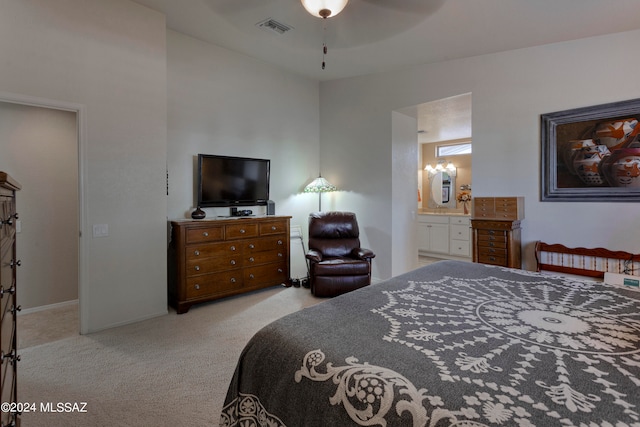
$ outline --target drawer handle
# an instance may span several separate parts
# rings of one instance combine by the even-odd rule
[[[494,242],[489,242],[489,246],[493,247],[494,246],[495,246]]]
[[[231,260],[230,263],[232,265],[236,265],[236,261],[235,260]]]
[[[276,226],[272,226],[271,229],[272,230],[274,231],[278,229],[277,228]]]
[[[281,273],[284,271],[280,268],[279,267],[277,271],[279,272],[277,273]]]
[[[283,257],[283,254],[282,253],[278,253],[278,257]]]
[[[7,218],[7,220],[0,220],[0,225],[6,224],[11,226],[12,224],[13,226],[13,220],[12,218],[18,219],[19,218],[18,213],[14,213]]]
[[[195,250],[194,253],[195,256],[199,256],[200,255],[200,251],[199,250]]]
[[[200,266],[197,265],[193,268],[197,271],[200,271]]]
[[[21,359],[21,356],[16,354],[16,350],[12,349],[10,353],[6,354],[2,350],[0,353],[0,364],[4,363],[5,359],[9,359],[9,363],[13,364]]]
[[[209,233],[205,231],[204,233],[203,231],[203,236],[206,237],[210,236],[209,235]]]
[[[496,258],[494,257],[490,257],[488,258],[492,261],[496,261]]]
[[[0,287],[0,298],[2,298],[3,297],[5,293],[12,294],[16,293],[15,292],[15,287],[13,286],[10,288],[5,290],[3,287]]]
[[[240,234],[245,234],[246,233],[245,229],[240,229]]]
[[[250,262],[254,262],[255,261],[253,257],[250,257],[249,260]]]
[[[250,279],[254,279],[254,274],[250,274],[249,277]]]
[[[200,286],[201,285],[197,284],[193,287],[197,290],[200,290]]]
[[[278,245],[282,245],[283,244],[282,240],[278,240],[277,243]]]
[[[255,245],[254,244],[250,244],[249,247],[249,249],[254,249],[255,247]]]
[[[230,248],[231,251],[236,251],[236,247],[232,245]]]
[[[495,231],[493,230],[489,230],[489,234],[493,235],[494,233],[495,235]]]
[[[235,278],[231,278],[230,281],[232,283],[236,283],[236,279]]]

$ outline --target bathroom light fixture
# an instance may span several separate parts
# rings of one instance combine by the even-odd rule
[[[451,175],[455,177],[457,170],[454,164],[443,159],[440,159],[435,167],[431,166],[431,164],[427,164],[424,169],[430,174],[434,174],[438,172],[446,172]]]
[[[321,211],[321,199],[322,193],[327,192],[332,192],[338,190],[336,186],[330,183],[324,178],[319,175],[319,177],[315,179],[304,188],[303,193],[318,193],[319,201],[319,211]]]

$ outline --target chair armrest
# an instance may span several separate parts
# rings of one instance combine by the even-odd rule
[[[319,251],[311,249],[306,254],[306,258],[311,261],[316,262],[321,262],[323,258],[322,254]]]
[[[370,249],[362,248],[357,248],[352,250],[352,256],[356,258],[366,260],[370,260],[376,256]]]

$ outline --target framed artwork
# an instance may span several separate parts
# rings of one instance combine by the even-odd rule
[[[631,100],[550,113],[541,115],[541,201],[640,202],[640,108],[640,99]]]

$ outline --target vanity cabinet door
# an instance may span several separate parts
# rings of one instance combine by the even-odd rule
[[[422,216],[418,222],[418,249],[425,252],[440,253],[447,254],[449,251],[449,219],[445,216]]]

